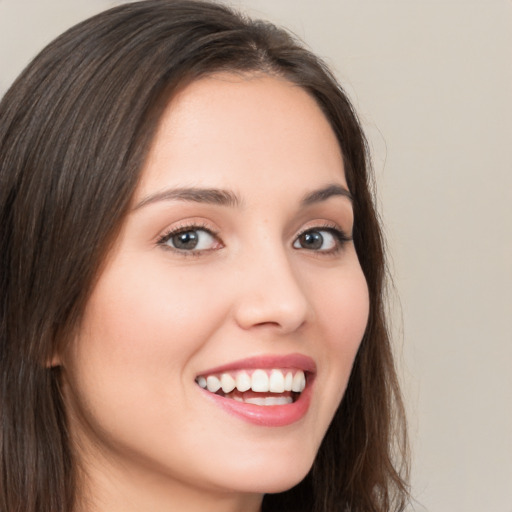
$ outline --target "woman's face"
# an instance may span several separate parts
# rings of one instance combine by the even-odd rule
[[[368,290],[351,238],[354,216],[338,144],[330,125],[315,102],[304,90],[284,80],[263,75],[241,76],[221,74],[196,81],[179,92],[165,111],[127,217],[114,248],[108,256],[86,308],[79,334],[57,361],[63,366],[63,388],[73,436],[93,485],[104,488],[104,497],[117,488],[129,505],[143,499],[144,489],[169,490],[177,501],[188,496],[258,496],[264,492],[280,492],[299,482],[307,473],[345,389],[368,318]]]

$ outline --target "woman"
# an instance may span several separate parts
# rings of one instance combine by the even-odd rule
[[[250,21],[220,5],[189,1],[150,0],[117,7],[77,25],[48,46],[21,75],[0,103],[1,255],[2,468],[0,509],[29,512],[162,510],[377,511],[404,510],[407,496],[403,460],[392,455],[404,446],[403,413],[386,330],[382,301],[384,269],[381,236],[371,196],[364,137],[350,103],[325,66],[283,31],[269,24]]]

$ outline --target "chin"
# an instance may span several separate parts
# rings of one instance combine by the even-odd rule
[[[308,473],[310,468],[308,470],[303,472],[299,475],[294,475],[293,478],[285,478],[281,477],[280,479],[277,478],[270,482],[268,482],[264,489],[261,491],[265,494],[274,494],[284,492],[289,490],[297,485],[305,478]]]
[[[259,467],[248,468],[244,471],[239,470],[235,471],[236,476],[229,481],[233,489],[237,488],[244,492],[264,494],[271,494],[283,492],[288,490],[300,483],[306,476],[311,468],[313,462],[313,458],[306,460],[302,457],[300,458],[304,460],[290,459],[281,462],[273,460]]]

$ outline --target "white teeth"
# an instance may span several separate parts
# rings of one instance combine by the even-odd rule
[[[289,396],[287,397],[271,397],[269,398],[273,398],[274,404],[275,405],[284,405],[288,404],[293,403],[293,398]]]
[[[302,371],[301,373],[302,373],[300,389],[300,392],[304,391],[304,390],[306,386],[306,380],[305,375]]]
[[[208,391],[215,393],[216,392],[220,389],[221,385],[220,381],[217,377],[213,376],[208,376],[206,380],[207,386]]]
[[[236,384],[235,379],[229,374],[225,373],[221,375],[221,383],[222,391],[225,393],[230,393],[234,389]]]
[[[294,392],[302,392],[306,384],[306,379],[304,371],[298,369],[294,375],[293,371],[286,371],[286,375],[282,370],[276,369],[269,370],[255,369],[251,375],[246,371],[239,371],[234,375],[230,373],[223,373],[218,376],[212,375],[206,376],[199,376],[196,380],[197,384],[202,388],[214,393],[222,389],[223,394],[229,394],[235,389],[243,393],[244,392],[250,390],[263,393],[269,392],[273,393]]]
[[[244,392],[250,389],[252,383],[251,378],[246,371],[242,371],[237,374],[236,381],[236,387],[240,392]]]
[[[252,375],[252,390],[256,392],[269,392],[269,378],[267,374],[264,370],[255,370]]]
[[[266,405],[266,398],[264,397],[251,397],[253,398],[248,398],[243,401],[246,403],[247,403],[255,405]]]
[[[292,387],[292,391],[295,392],[301,392],[304,390],[305,386],[305,376],[303,371],[298,371],[293,378]]]
[[[269,380],[269,392],[281,393],[285,391],[285,380],[282,372],[278,370],[272,370]]]
[[[248,398],[243,401],[246,403],[263,406],[278,405],[284,405],[292,403],[293,399],[290,397],[254,397],[252,398]]]
[[[286,376],[284,380],[285,381],[284,388],[285,386],[285,391],[291,391],[292,389],[293,380],[293,376],[292,372],[287,372]]]

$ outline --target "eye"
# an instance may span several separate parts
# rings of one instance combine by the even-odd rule
[[[300,233],[294,242],[293,247],[297,249],[303,249],[320,252],[330,253],[334,253],[340,249],[344,243],[350,240],[340,229],[328,227],[330,228],[315,228],[309,229]]]
[[[181,228],[172,231],[163,236],[158,242],[159,245],[162,245],[178,251],[189,252],[196,252],[212,250],[221,247],[221,243],[216,236],[209,229],[192,226],[191,227]]]

